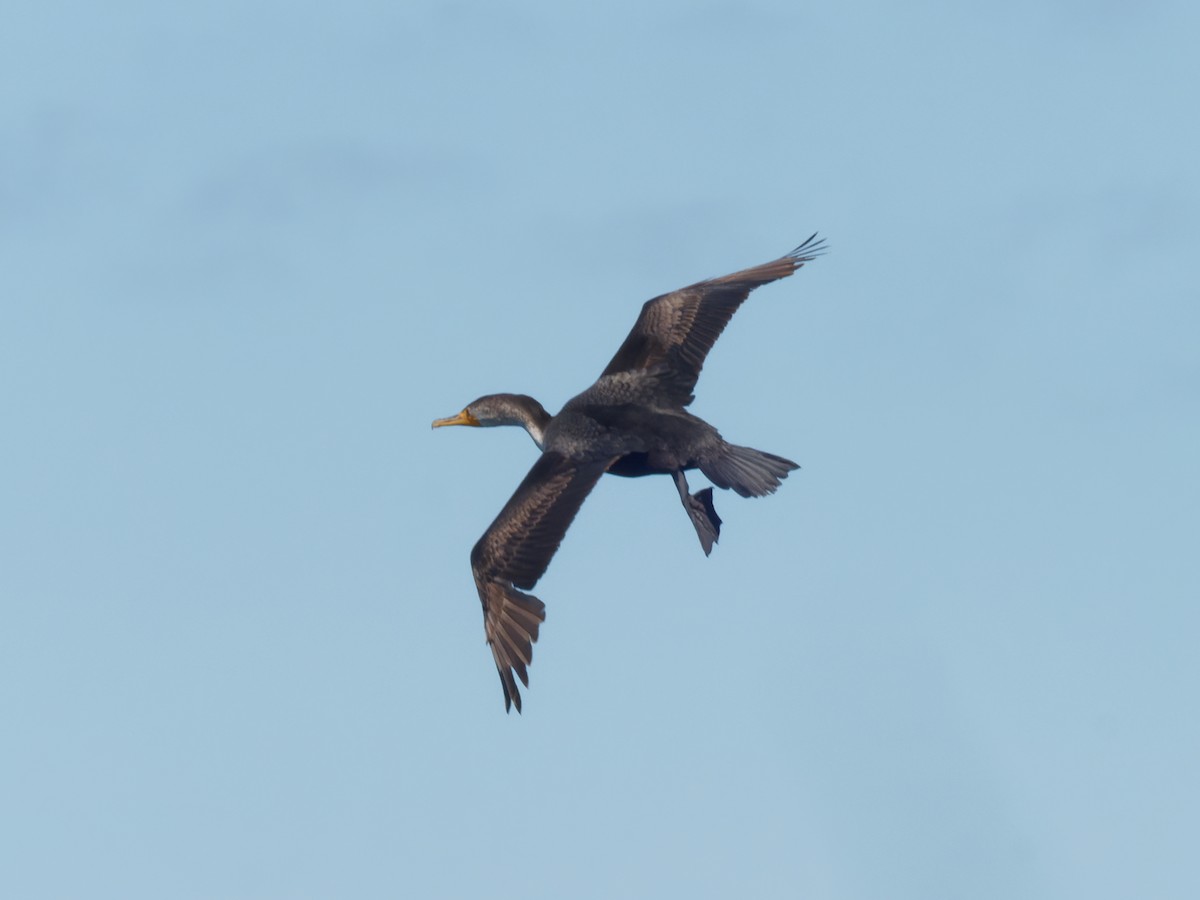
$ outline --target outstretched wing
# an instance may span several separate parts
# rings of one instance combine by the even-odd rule
[[[506,711],[513,705],[521,712],[521,699],[513,673],[528,687],[527,667],[532,661],[532,644],[536,642],[545,607],[539,599],[519,589],[532,589],[548,566],[581,505],[612,460],[582,462],[548,451],[539,458],[503,509],[472,550],[471,565],[483,609],[487,641],[492,650],[504,692]]]
[[[777,260],[719,278],[700,282],[646,302],[633,328],[600,377],[651,370],[673,399],[685,405],[691,402],[692,393],[707,355],[735,312],[754,288],[790,275],[824,251],[824,241],[817,241],[815,233],[799,247]]]

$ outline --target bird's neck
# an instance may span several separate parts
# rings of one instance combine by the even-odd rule
[[[545,430],[552,417],[539,402],[531,397],[523,396],[522,402],[513,409],[513,420],[505,424],[519,425],[525,429],[539,449],[543,449],[544,445]]]

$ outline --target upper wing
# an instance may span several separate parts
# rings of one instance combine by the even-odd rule
[[[689,401],[707,355],[735,312],[754,288],[787,276],[824,251],[824,241],[817,241],[815,233],[799,247],[777,260],[716,279],[704,281],[658,297],[646,302],[633,328],[600,377],[621,373],[652,370],[674,399],[686,405]]]
[[[544,604],[537,598],[518,589],[531,589],[546,569],[583,502],[611,461],[580,462],[551,451],[542,455],[471,552],[471,566],[484,611],[486,640],[491,647],[504,691],[506,711],[514,704],[520,713],[521,699],[513,672],[528,687],[527,666],[531,663],[533,643],[537,640],[540,623],[545,620]]]

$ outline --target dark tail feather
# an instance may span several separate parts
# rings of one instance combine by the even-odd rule
[[[789,472],[799,468],[797,464],[782,457],[750,448],[726,444],[718,457],[701,461],[700,468],[704,475],[718,487],[732,489],[743,497],[765,496],[776,491]]]

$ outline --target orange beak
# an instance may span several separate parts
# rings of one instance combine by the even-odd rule
[[[459,425],[479,427],[481,423],[465,409],[455,416],[433,420],[432,427],[435,428],[444,426]]]

